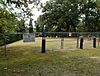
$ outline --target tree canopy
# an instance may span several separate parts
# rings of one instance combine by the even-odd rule
[[[43,15],[42,15],[37,19],[36,24],[37,28],[42,27],[45,25],[45,31],[53,31],[62,32],[60,31],[67,32],[78,31],[93,32],[100,31],[100,26],[99,28],[100,24],[99,26],[100,22],[100,10],[98,8],[95,0],[62,0],[64,1],[58,0],[51,0],[47,2],[45,6],[42,6],[42,9]],[[79,29],[81,28],[82,30]]]
[[[77,26],[79,19],[78,21],[79,16],[78,13],[79,13],[77,1],[75,0],[74,1],[70,0],[71,1],[66,0],[60,1],[62,0],[52,0],[48,2],[47,2],[45,6],[44,5],[43,10],[44,14],[41,16],[40,17],[41,21],[42,19],[43,25],[46,25],[45,29],[48,31],[51,31],[49,30],[54,31],[76,31],[76,28],[75,27]]]
[[[7,10],[0,8],[0,33],[9,32],[15,32],[16,30],[18,20],[16,19],[15,15],[8,12]]]
[[[8,13],[6,14],[14,15],[14,17],[16,20],[15,19],[16,23],[14,23],[14,19],[10,20],[9,18],[9,20],[13,23],[10,25],[7,25],[7,27],[11,27],[11,25],[12,25],[13,29],[11,30],[15,31],[15,29],[15,27],[17,32],[25,32],[25,29],[27,29],[25,25],[25,22],[31,18],[31,16],[33,16],[32,10],[33,8],[37,8],[37,7],[40,2],[40,0],[0,0],[0,7],[1,9],[6,11]],[[5,21],[6,24],[8,24],[8,22],[6,16],[3,18],[6,18],[1,20]],[[7,30],[1,23],[1,27],[4,28],[5,28],[6,32]],[[32,4],[32,6],[30,9],[29,4]],[[12,24],[17,24],[16,25],[16,28],[15,26],[15,25]],[[9,31],[11,32],[10,29]],[[17,12],[16,10],[17,8]],[[21,12],[18,12],[19,11]]]

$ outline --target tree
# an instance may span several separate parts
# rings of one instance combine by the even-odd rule
[[[33,33],[33,27],[32,22],[32,18],[30,18],[29,25],[29,33]]]
[[[98,26],[97,31],[99,31],[100,33],[100,0],[96,0],[96,4],[97,10],[98,15],[96,19],[96,23]]]
[[[16,32],[19,32],[24,33],[26,31],[27,27],[25,27],[25,22],[22,18],[20,21],[18,21],[16,29]]]
[[[42,21],[44,20],[41,18],[43,18],[41,14],[37,19],[38,20],[34,21],[36,29],[36,32],[43,32],[43,29],[44,31],[49,30],[47,28],[44,30],[43,28],[45,27],[43,27],[45,24],[46,23]]]
[[[5,8],[7,10],[11,13],[15,15],[17,19],[18,18],[20,21],[19,20],[20,23],[18,24],[23,24],[22,26],[20,26],[21,30],[22,29],[22,27],[23,26],[23,30],[24,29],[26,29],[25,24],[26,21],[30,19],[30,16],[33,16],[32,11],[33,8],[37,8],[40,2],[40,0],[0,0],[0,6],[1,8]],[[32,4],[33,5],[30,9],[29,5]],[[17,9],[19,11],[21,12],[18,12],[14,9]],[[19,31],[19,29],[17,30]],[[20,29],[20,33],[21,31]],[[22,20],[22,23],[21,22]],[[25,23],[23,23],[23,22],[24,22]]]
[[[45,6],[42,6],[43,15],[40,16],[36,22],[36,26],[37,24],[38,28],[44,26],[42,25],[46,25],[45,28],[46,31],[64,31],[62,32],[69,31],[75,31],[73,32],[77,31],[90,32],[95,32],[100,31],[100,26],[99,28],[100,24],[99,26],[100,22],[100,13],[99,6],[100,4],[97,4],[95,0],[62,0],[64,1],[58,0],[51,0],[47,2]],[[80,29],[81,27],[81,31]]]
[[[41,27],[42,26],[45,25],[47,25],[45,27],[46,31],[58,31],[56,32],[63,31],[63,32],[67,31],[65,32],[70,31],[76,31],[77,24],[79,23],[79,13],[78,15],[79,11],[78,7],[79,9],[78,2],[77,0],[62,0],[64,1],[58,0],[51,0],[47,2],[45,6],[43,6],[43,10],[42,10],[44,14],[40,16],[40,21],[43,24],[41,26],[41,23],[40,23]]]
[[[11,32],[15,32],[16,30],[18,20],[16,18],[14,14],[10,13],[5,9],[0,8],[0,33]]]
[[[83,20],[84,24],[83,28],[84,26],[84,31],[87,32],[95,32],[100,30],[98,30],[99,26],[98,24],[97,24],[100,17],[99,16],[100,13],[99,12],[96,6],[96,1],[94,0],[88,0],[84,3],[82,3],[80,7],[81,7],[80,11],[82,16],[83,15],[84,15],[84,19]]]

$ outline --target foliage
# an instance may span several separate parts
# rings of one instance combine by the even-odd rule
[[[75,28],[77,25],[79,21],[78,17],[79,19],[79,15],[78,12],[79,14],[78,6],[77,2],[78,4],[77,0],[72,0],[74,1],[70,0],[62,0],[64,1],[56,0],[51,0],[47,2],[45,6],[43,6],[43,10],[42,10],[44,14],[39,17],[41,17],[40,20],[42,23],[42,25],[47,25],[45,27],[46,31],[76,31],[76,28]],[[37,23],[39,23],[38,21]],[[41,23],[40,24],[41,26]]]
[[[38,5],[40,1],[41,0],[0,0],[0,3],[6,6],[8,5],[6,4],[15,4],[17,8],[18,7],[22,7],[20,6],[24,5],[24,7],[28,7],[28,3],[29,4],[35,3],[33,4]]]
[[[22,39],[22,34],[0,34],[0,46],[2,46],[6,44],[4,43],[9,44],[11,43]],[[6,38],[6,43],[5,41]]]
[[[30,18],[29,25],[29,33],[33,33],[33,29],[32,20],[34,19]]]
[[[95,0],[62,0],[64,1],[56,0],[51,0],[47,2],[45,6],[42,6],[43,15],[42,15],[37,19],[36,24],[37,27],[35,28],[39,28],[44,26],[42,25],[46,25],[45,27],[45,31],[57,31],[60,32],[58,31],[62,32],[61,31],[65,32],[66,30],[66,32],[70,31],[74,31],[75,33],[75,31],[96,32],[100,31],[100,10],[97,8],[99,8]],[[80,25],[81,24],[83,25]],[[41,29],[40,30],[41,32]]]
[[[84,24],[81,20],[77,26],[77,31],[80,32],[84,32],[84,26],[83,28]]]
[[[37,19],[38,20],[33,22],[35,22],[36,32],[42,32],[43,30],[43,25],[44,25],[42,20],[40,15]]]
[[[5,9],[1,8],[0,9],[0,33],[7,33],[5,32],[9,33],[20,32],[25,32],[25,21],[21,19],[22,20],[18,20],[14,14],[12,13],[11,13]]]
[[[89,32],[87,31],[91,32],[95,32],[100,31],[99,25],[98,22],[100,18],[100,12],[97,8],[96,6],[96,2],[93,0],[86,0],[89,2],[83,3],[81,5],[81,9],[80,10],[81,14],[85,15],[84,19],[83,20],[84,24],[83,28],[84,26],[84,31]]]
[[[17,30],[18,32],[25,32],[25,29],[28,29],[25,26],[26,21],[29,20],[30,17],[33,16],[32,10],[33,10],[33,8],[37,8],[38,7],[38,5],[40,3],[40,0],[0,0],[0,7],[4,8],[9,11],[10,13],[13,13],[16,16],[16,18],[18,18],[20,20],[18,24],[22,26],[17,27]],[[32,7],[29,7],[30,4],[32,5]],[[16,8],[18,11],[16,11]],[[21,21],[23,22],[21,23]],[[19,12],[18,12],[19,11]],[[21,24],[22,24],[22,25]],[[20,28],[19,28],[20,27]]]
[[[11,32],[15,32],[16,31],[17,23],[18,20],[16,19],[15,15],[8,12],[7,10],[0,8],[0,33]]]
[[[16,29],[16,32],[19,32],[24,33],[26,29],[25,25],[25,21],[22,19],[18,21]]]

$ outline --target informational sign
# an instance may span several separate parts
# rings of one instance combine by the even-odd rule
[[[23,42],[35,42],[35,33],[24,33],[23,36]]]

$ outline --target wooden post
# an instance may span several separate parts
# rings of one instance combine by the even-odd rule
[[[61,38],[61,49],[63,49],[64,43],[64,38]]]
[[[98,48],[99,46],[100,40],[100,36],[98,36]]]
[[[96,48],[96,37],[93,37],[93,48]]]
[[[79,37],[77,37],[77,41],[76,48],[80,47],[79,46]]]
[[[80,37],[80,49],[83,49],[83,37]]]
[[[45,38],[42,38],[42,53],[45,53],[46,51],[45,49],[46,47],[45,48],[46,44],[45,40],[46,42]]]
[[[45,34],[45,25],[43,25],[42,30],[43,31],[42,34],[42,53],[45,53],[46,51],[46,47]]]

